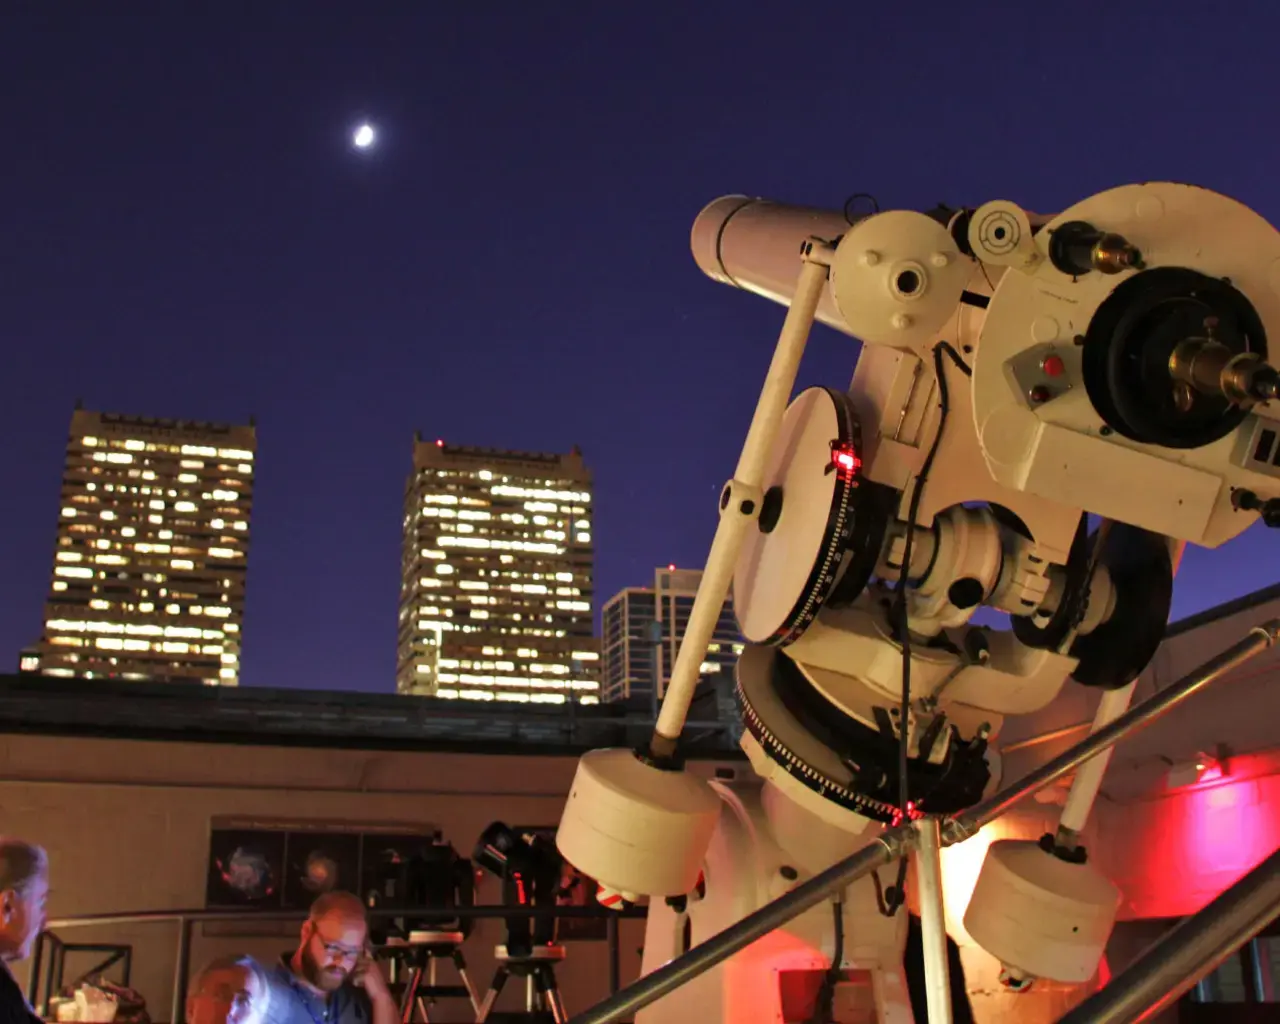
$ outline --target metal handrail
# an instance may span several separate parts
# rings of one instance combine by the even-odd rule
[[[1173,1003],[1280,915],[1280,850],[1276,851],[1197,913],[1179,923],[1108,984],[1059,1020],[1059,1024],[1122,1024],[1150,1018]]]
[[[183,1020],[189,971],[192,926],[198,923],[219,922],[297,922],[306,919],[306,911],[257,911],[163,910],[74,916],[48,920],[35,945],[27,994],[28,1000],[42,1016],[46,1012],[52,994],[48,985],[43,999],[36,1005],[44,944],[50,939],[59,941],[53,929],[162,923],[176,923],[178,927],[170,1023],[179,1024]],[[611,992],[616,992],[620,984],[618,923],[620,919],[644,918],[646,910],[639,907],[614,910],[597,907],[474,905],[449,908],[399,907],[374,907],[367,911],[371,920],[400,918],[462,920],[525,918],[536,919],[602,919],[606,921],[606,939],[609,951],[609,982]]]
[[[574,1018],[568,1024],[614,1024],[664,996],[867,875],[914,849],[918,836],[913,824],[888,828],[869,845],[817,875]],[[1021,780],[946,822],[943,837],[947,844],[961,842],[1029,796],[1049,786],[1098,753],[1149,724],[1216,679],[1275,644],[1280,637],[1280,618],[1252,628],[1246,637]]]

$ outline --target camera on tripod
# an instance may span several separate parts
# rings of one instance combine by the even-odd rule
[[[366,903],[372,911],[382,907],[444,911],[474,906],[475,901],[475,878],[472,866],[438,833],[430,840],[407,850],[387,849],[374,869],[373,884],[366,894]],[[443,915],[428,917],[405,916],[392,919],[376,918],[371,921],[371,938],[375,945],[381,946],[409,940],[414,933],[453,932],[466,937],[472,932],[473,918]]]
[[[473,853],[475,863],[503,881],[503,905],[537,908],[554,907],[562,890],[561,883],[564,861],[552,840],[534,831],[514,829],[499,821],[493,823],[482,832]],[[507,917],[507,949],[513,957],[530,955],[534,947],[551,945],[556,941],[557,921],[553,915],[545,918]]]

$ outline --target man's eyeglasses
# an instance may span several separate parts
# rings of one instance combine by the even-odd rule
[[[316,937],[321,943],[326,955],[332,960],[353,960],[359,958],[363,950],[359,948],[353,948],[339,943],[327,941],[317,933]]]

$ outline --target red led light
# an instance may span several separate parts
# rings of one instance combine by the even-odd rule
[[[924,812],[918,809],[914,801],[908,801],[907,806],[907,820],[913,822],[919,820],[924,817]],[[895,827],[903,823],[903,815],[901,809],[894,809],[893,816],[890,826]]]
[[[435,443],[438,448],[443,448],[445,443],[442,439],[437,439]]]
[[[674,563],[670,563],[667,567],[669,571],[675,571],[677,567]]]
[[[860,470],[862,463],[852,446],[833,444],[831,451],[831,464],[843,478],[850,479]]]

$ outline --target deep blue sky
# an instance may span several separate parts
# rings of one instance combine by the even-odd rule
[[[886,208],[1010,199],[1047,212],[1114,185],[1150,178],[1196,182],[1233,195],[1280,222],[1275,14],[1223,15],[1273,4],[998,4],[1012,14],[982,19],[971,5],[639,3],[130,3],[11,3],[0,12],[0,437],[0,663],[37,635],[47,585],[67,424],[77,395],[91,408],[184,418],[258,421],[260,448],[244,666],[245,684],[390,691],[393,679],[402,491],[414,429],[466,444],[563,450],[578,442],[598,475],[598,598],[649,580],[655,564],[700,564],[714,525],[716,492],[732,467],[784,311],[704,279],[689,257],[688,227],[706,201],[732,191],[837,208],[850,192],[872,192]],[[1218,552],[1192,551],[1178,584],[1176,617],[1275,582],[1280,537],[1257,528]],[[801,384],[848,383],[857,346],[821,330],[805,363]],[[348,133],[366,116],[383,132],[374,158],[351,152]]]

